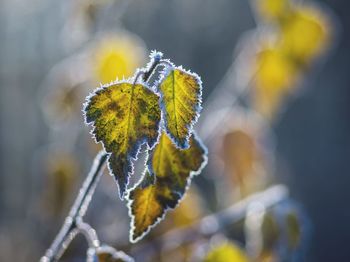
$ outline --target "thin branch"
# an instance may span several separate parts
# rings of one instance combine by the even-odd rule
[[[98,238],[97,234],[94,228],[93,228],[87,223],[79,219],[77,222],[77,227],[79,231],[79,232],[83,234],[87,240],[89,245],[89,248],[97,248],[100,246],[100,242]]]
[[[72,208],[61,229],[50,247],[40,261],[45,262],[57,261],[62,255],[70,243],[74,238],[79,231],[77,224],[82,218],[85,214],[94,192],[97,184],[101,176],[104,165],[107,159],[107,153],[100,151],[95,158],[89,173],[82,186]]]
[[[274,185],[262,192],[256,193],[222,211],[205,217],[191,225],[175,229],[155,239],[150,243],[148,243],[138,246],[131,250],[131,254],[135,259],[137,261],[143,261],[143,258],[148,257],[152,257],[160,250],[164,252],[172,250],[181,245],[192,242],[201,237],[208,237],[224,229],[228,226],[240,221],[245,218],[248,208],[253,204],[258,203],[267,208],[271,207],[279,203],[288,198],[288,189],[283,185]]]
[[[147,66],[147,70],[144,72],[143,77],[143,81],[146,82],[150,79],[153,74],[155,70],[162,60],[162,53],[156,52],[154,52],[152,56],[152,58],[149,65]]]

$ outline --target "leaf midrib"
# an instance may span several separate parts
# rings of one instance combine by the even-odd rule
[[[164,137],[163,139],[164,134],[163,133],[160,139],[159,146],[158,144],[159,148],[159,155],[157,165],[157,167],[155,171],[155,174],[152,174],[155,175],[160,172],[159,171],[159,170],[161,159],[161,157],[163,149],[163,141]]]
[[[149,192],[147,197],[147,201],[145,202],[147,202],[144,214],[142,217],[142,219],[140,223],[140,225],[144,225],[146,218],[147,214],[148,215],[150,204],[151,195],[152,195],[154,188],[151,188]],[[147,228],[151,225],[147,225],[147,227],[145,228]]]
[[[175,129],[176,131],[177,137],[179,137],[178,127],[177,118],[176,104],[175,97],[175,70],[173,70],[172,73],[172,85],[173,87],[172,92],[173,90],[172,95],[173,102],[174,114]]]
[[[134,95],[134,91],[136,84],[132,84],[131,92],[130,96],[130,100],[128,109],[127,126],[126,133],[125,137],[128,138],[129,131],[130,127],[130,122],[131,116],[130,118],[131,113],[131,109]],[[124,143],[128,143],[130,141],[126,141],[129,139],[124,139]]]

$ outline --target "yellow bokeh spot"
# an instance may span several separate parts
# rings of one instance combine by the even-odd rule
[[[207,255],[204,260],[204,262],[226,262],[230,261],[239,262],[248,262],[249,260],[245,253],[239,247],[232,243],[224,243],[212,249]]]
[[[45,212],[54,217],[58,217],[62,215],[69,202],[71,194],[76,184],[79,172],[79,167],[77,163],[77,159],[71,154],[63,152],[49,152],[46,165],[47,183],[45,187],[44,194],[42,200],[44,204]]]
[[[257,87],[266,90],[275,90],[286,89],[293,83],[296,69],[292,62],[288,58],[278,47],[274,47],[270,48],[263,49],[257,56],[256,61],[256,67],[255,82]]]
[[[174,211],[169,214],[170,216],[168,219],[173,225],[178,226],[184,226],[189,225],[193,223],[200,218],[200,217],[202,213],[202,204],[200,200],[201,200],[197,192],[193,190],[192,186],[189,191],[186,195],[186,196],[179,206]]]
[[[273,117],[280,107],[284,98],[296,85],[297,81],[311,62],[318,56],[324,52],[329,42],[331,34],[330,25],[328,18],[320,9],[315,6],[301,5],[293,4],[286,0],[257,0],[258,11],[266,18],[274,18],[278,29],[275,33],[273,42],[268,42],[261,44],[261,51],[256,55],[254,71],[254,105],[257,111],[261,113],[268,118]]]
[[[327,45],[329,36],[329,27],[325,15],[315,8],[303,7],[302,8],[296,9],[287,21],[283,25],[281,28],[281,43],[283,50],[297,61],[303,64],[307,64],[309,62],[323,51]]]
[[[117,79],[128,78],[132,76],[137,68],[144,64],[146,55],[143,43],[136,37],[129,35],[122,35],[118,36],[109,36],[101,40],[95,47],[93,54],[93,61],[95,77],[97,82],[108,83]]]
[[[238,188],[240,197],[245,197],[257,190],[259,183],[259,177],[264,172],[261,163],[261,155],[253,135],[242,129],[235,129],[223,135],[222,144],[222,149],[221,153],[224,163],[226,171],[232,181],[234,186]]]
[[[257,110],[268,117],[271,117],[278,107],[282,99],[287,93],[291,87],[293,87],[297,79],[298,71],[295,65],[284,52],[277,47],[262,49],[262,51],[256,56],[255,75],[254,83],[255,85],[254,101]]]
[[[269,20],[274,20],[279,19],[286,15],[289,4],[287,0],[256,0],[256,4],[257,10],[262,17],[263,18]]]

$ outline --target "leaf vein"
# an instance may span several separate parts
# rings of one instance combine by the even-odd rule
[[[172,88],[173,86],[172,91],[173,91],[172,94],[173,97],[172,98],[173,101],[174,115],[175,128],[177,135],[178,138],[179,136],[178,128],[177,117],[176,107],[175,98],[175,70],[173,70],[172,73]]]

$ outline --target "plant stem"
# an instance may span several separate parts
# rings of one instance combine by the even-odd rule
[[[94,160],[89,173],[85,180],[73,205],[61,229],[50,247],[40,261],[42,262],[57,261],[61,257],[65,250],[76,235],[79,231],[78,225],[82,220],[82,219],[85,214],[103,170],[103,168],[108,156],[104,151],[100,151],[96,156]]]
[[[153,57],[152,58],[151,63],[148,67],[147,71],[144,72],[143,77],[143,81],[146,82],[150,79],[156,68],[160,63],[161,62],[162,54],[160,53],[154,53]]]

